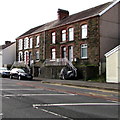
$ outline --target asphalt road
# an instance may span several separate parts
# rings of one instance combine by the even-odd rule
[[[118,93],[114,91],[101,90],[88,88],[79,87],[63,86],[55,84],[49,84],[41,83],[40,81],[36,81],[22,80],[20,81],[15,79],[1,78],[0,79],[0,85],[2,86],[0,89],[1,94],[0,97],[2,100],[2,111],[0,111],[0,117],[5,118],[17,119],[18,118],[33,118],[37,119],[38,118],[39,120],[43,118],[50,119],[48,118],[60,120],[61,119],[72,120],[79,119],[84,120],[84,118],[90,118],[93,120],[95,117],[95,120],[98,118],[103,118],[106,120],[110,120],[110,118],[114,118],[117,120],[118,118],[119,106],[118,97]]]

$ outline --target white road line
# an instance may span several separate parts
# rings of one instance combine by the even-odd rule
[[[0,91],[19,91],[30,90],[34,90],[32,91],[37,90],[35,91],[40,90],[44,90],[40,88],[41,89],[0,89]]]
[[[62,103],[58,104],[33,104],[33,107],[44,107],[42,106],[46,107],[59,106],[95,106],[100,105],[104,106],[109,105],[109,106],[120,105],[117,103]]]
[[[43,109],[41,109],[42,111],[53,115],[58,116],[62,118],[64,118],[70,120],[74,120],[72,119],[67,117],[54,112]]]
[[[8,94],[4,95],[0,95],[0,96],[7,97],[12,97],[25,96],[76,96],[73,94]]]

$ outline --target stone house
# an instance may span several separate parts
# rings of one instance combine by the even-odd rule
[[[71,62],[77,65],[78,66],[95,66],[98,68],[99,74],[101,74],[105,72],[105,58],[104,54],[116,46],[120,43],[119,39],[120,39],[119,29],[118,29],[120,25],[119,21],[120,21],[119,15],[120,5],[120,1],[116,0],[116,1],[106,3],[72,15],[69,15],[69,11],[60,9],[59,8],[57,12],[58,16],[58,19],[44,24],[31,29],[26,32],[18,37],[16,40],[17,48],[16,47],[17,59],[19,61],[24,61],[31,66],[34,65],[35,69],[40,67],[45,60],[55,61],[59,58],[66,58]]]

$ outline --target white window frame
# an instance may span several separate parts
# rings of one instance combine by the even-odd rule
[[[33,38],[30,38],[30,48],[32,48],[33,42]]]
[[[23,39],[19,39],[18,42],[18,49],[21,50],[23,49]]]
[[[18,61],[23,61],[23,52],[22,51],[18,53]]]
[[[51,59],[54,60],[56,59],[56,50],[57,49],[53,48],[51,50]]]
[[[65,46],[64,45],[61,49],[61,56],[62,58],[66,58],[67,54],[67,51]]]
[[[81,44],[81,59],[87,59],[88,58],[88,54],[87,51],[88,53],[88,48],[87,44]],[[83,54],[83,50],[84,51],[86,52],[84,56]]]
[[[55,44],[56,42],[56,33],[54,32],[52,32],[52,44]]]
[[[86,39],[87,37],[88,32],[87,28],[88,30],[87,24],[85,24],[81,26],[81,31],[82,29],[81,33],[82,39]]]
[[[36,36],[36,47],[39,47],[40,40],[40,36]]]
[[[39,55],[39,51],[37,51],[39,50],[35,51],[35,57],[36,61],[39,61],[40,57]]]
[[[74,39],[74,27],[73,29],[72,27],[68,29],[68,41],[73,41]]]
[[[71,63],[73,60],[73,56],[74,58],[73,53],[73,49],[74,49],[72,45],[70,46],[68,46],[68,58]]]
[[[24,49],[28,49],[29,47],[29,38],[27,37],[25,38],[24,39]]]
[[[66,41],[66,30],[62,30],[62,42]]]
[[[29,51],[25,51],[24,54],[24,60],[25,64],[29,64]]]

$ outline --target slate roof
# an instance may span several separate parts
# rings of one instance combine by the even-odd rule
[[[85,19],[95,16],[98,16],[100,12],[101,12],[105,9],[114,2],[110,2],[94,7],[80,12],[69,16],[64,19],[60,20],[55,20],[42,25],[36,27],[29,30],[20,36],[18,38],[29,35],[41,32],[47,30],[57,27],[61,26],[75,22]]]
[[[10,46],[16,42],[10,42],[12,43],[2,45],[1,44],[0,49],[4,49]]]

